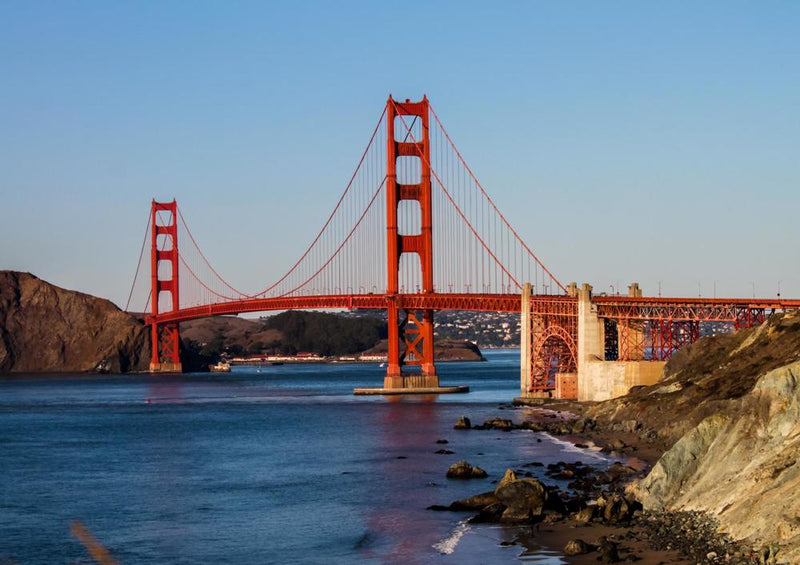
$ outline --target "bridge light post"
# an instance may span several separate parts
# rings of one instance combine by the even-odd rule
[[[662,282],[660,279],[658,282],[658,297],[660,298],[662,295]]]
[[[779,280],[777,284],[777,297],[779,300],[781,295],[780,286],[782,281]]]

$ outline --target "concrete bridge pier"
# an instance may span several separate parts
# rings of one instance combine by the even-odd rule
[[[645,340],[643,323],[630,321],[618,322],[618,344],[620,360],[609,361],[605,360],[605,332],[604,321],[598,315],[596,306],[592,301],[592,286],[583,283],[578,296],[578,401],[600,401],[625,395],[633,386],[653,384],[659,380],[665,365],[664,361],[644,360],[641,345]],[[643,293],[636,282],[629,286],[629,297],[641,297]]]
[[[600,401],[624,395],[634,386],[653,384],[660,379],[665,361],[644,360],[644,348],[645,334],[643,322],[632,320],[617,320],[618,346],[617,360],[606,360],[606,329],[605,320],[599,316],[597,305],[593,301],[592,286],[585,283],[578,288],[571,284],[568,295],[577,297],[577,342],[576,347],[577,379],[574,373],[555,374],[556,388],[546,394],[529,391],[532,372],[543,359],[534,359],[533,345],[539,325],[533,317],[539,315],[531,311],[531,287],[528,283],[522,288],[521,303],[520,402],[535,402],[547,397],[564,398],[576,398],[581,401]],[[629,286],[629,297],[641,297],[643,293],[636,282]],[[570,384],[577,380],[577,386]],[[559,386],[565,383],[569,386]]]

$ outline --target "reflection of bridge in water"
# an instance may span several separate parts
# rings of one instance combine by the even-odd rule
[[[147,322],[152,328],[151,372],[180,371],[179,322],[214,315],[276,310],[326,308],[386,310],[388,314],[389,348],[384,388],[406,391],[440,387],[434,361],[433,322],[435,310],[522,312],[521,396],[556,396],[598,399],[625,392],[630,386],[652,382],[666,359],[682,346],[698,340],[703,322],[729,322],[735,329],[758,325],[770,312],[800,307],[799,300],[648,298],[633,284],[627,296],[593,296],[589,286],[563,285],[538,258],[500,212],[464,160],[426,98],[418,102],[398,102],[390,97],[348,184],[327,221],[297,262],[277,281],[254,294],[237,290],[218,273],[199,248],[175,201],[164,203],[153,201],[150,214],[150,272]]]

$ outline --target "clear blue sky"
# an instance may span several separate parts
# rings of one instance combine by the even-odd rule
[[[637,280],[653,295],[660,280],[667,295],[710,294],[715,280],[719,295],[751,295],[753,281],[759,295],[774,295],[780,280],[783,296],[800,296],[800,2],[316,2],[4,2],[0,6],[0,268],[27,270],[59,285],[101,295],[124,305],[152,197],[177,200],[205,252],[235,286],[254,290],[275,279],[302,252],[337,200],[389,93],[414,100],[426,92],[471,166],[513,224],[561,281],[591,281],[600,290]]]

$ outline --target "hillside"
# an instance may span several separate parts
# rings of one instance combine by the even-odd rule
[[[134,317],[122,311],[109,301],[78,292],[63,289],[41,280],[30,273],[0,271],[0,373],[39,372],[82,372],[98,370],[114,372],[122,372],[148,369],[150,355],[149,330]]]
[[[181,336],[184,341],[191,344],[192,349],[211,356],[226,352],[233,355],[278,354],[295,354],[299,352],[312,352],[324,356],[360,353],[385,354],[387,350],[387,330],[385,320],[378,316],[360,316],[302,311],[290,311],[257,320],[226,316],[195,320],[181,323]],[[477,346],[465,340],[436,339],[436,360],[462,360],[479,361],[484,359]]]
[[[182,339],[192,343],[193,347],[205,354],[218,355],[224,352],[234,355],[259,354],[295,354],[299,352],[312,352],[324,356],[357,353],[367,350],[386,337],[386,324],[379,319],[370,317],[349,317],[338,314],[302,311],[289,311],[255,321],[227,316],[195,320],[181,324]]]
[[[625,428],[635,429],[639,437],[662,449],[667,449],[704,419],[716,413],[730,401],[748,394],[762,376],[773,370],[800,360],[800,313],[794,312],[783,315],[775,315],[759,327],[719,336],[704,338],[678,351],[667,364],[661,381],[654,385],[634,388],[627,396],[600,403],[588,409],[585,415],[617,431]]]
[[[255,354],[274,346],[283,339],[283,335],[279,330],[269,329],[260,321],[241,318],[234,316],[219,316],[188,321],[180,324],[181,339],[188,343],[193,343],[195,349],[209,355],[218,355],[225,350],[236,355],[243,354]]]
[[[800,563],[800,428],[800,311],[773,316],[760,327],[728,335],[702,339],[681,351],[667,364],[663,380],[655,385],[638,388],[625,397],[601,403],[589,408],[575,428],[594,428],[595,433],[615,433],[632,443],[649,444],[665,451],[648,475],[630,489],[648,511],[703,511],[718,519],[720,530],[756,548],[768,547],[764,563]]]

